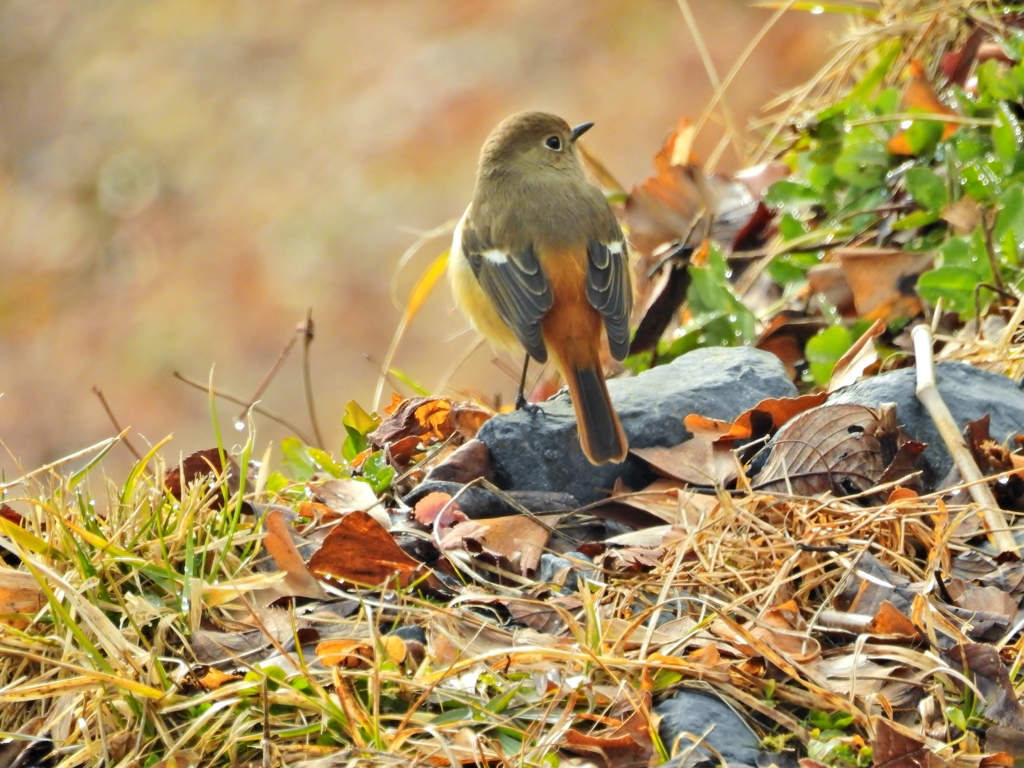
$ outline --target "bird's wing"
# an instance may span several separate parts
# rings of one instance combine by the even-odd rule
[[[615,223],[604,240],[592,239],[588,245],[587,296],[589,301],[603,316],[612,356],[619,361],[625,358],[629,347],[629,321],[632,309],[632,292],[629,274],[628,254],[624,237]]]
[[[542,363],[548,359],[541,332],[541,320],[553,304],[552,289],[531,246],[518,250],[504,249],[485,242],[475,230],[468,227],[464,230],[461,245],[462,251],[483,290],[493,304],[502,320],[510,328],[531,357]]]

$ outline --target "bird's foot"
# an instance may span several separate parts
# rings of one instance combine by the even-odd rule
[[[515,406],[515,410],[524,410],[532,416],[542,413],[542,408],[538,404],[529,402],[523,394],[519,394],[516,399]]]

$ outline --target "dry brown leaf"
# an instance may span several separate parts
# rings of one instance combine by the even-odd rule
[[[870,249],[861,247],[837,249],[835,254],[853,294],[857,314],[864,319],[879,320],[886,325],[897,319],[916,317],[921,311],[921,303],[916,291],[917,277],[932,267],[935,255],[929,252],[918,253],[896,249]]]
[[[451,665],[461,658],[483,657],[512,651],[516,645],[512,633],[504,628],[493,626],[472,615],[461,614],[450,611],[446,613],[432,613],[426,626],[428,652],[443,665]]]
[[[912,621],[887,600],[882,602],[881,606],[869,625],[867,630],[870,634],[892,638],[915,640],[920,639],[921,633]]]
[[[373,663],[375,656],[372,647],[366,641],[349,638],[338,638],[340,639],[327,640],[318,644],[315,650],[317,657],[326,666],[340,666],[348,668],[367,667]]]
[[[646,448],[634,448],[630,451],[645,461],[659,473],[687,484],[708,487],[722,487],[734,481],[738,475],[737,461],[731,450],[731,445],[720,444],[701,435],[696,436],[678,445],[667,447],[658,446]]]
[[[769,644],[780,653],[784,654],[793,663],[802,664],[812,661],[821,655],[821,643],[806,634],[806,625],[795,602],[791,600],[782,605],[770,608],[763,612],[758,621],[758,625],[751,629],[751,634]]]
[[[991,754],[983,756],[978,764],[980,768],[1013,768],[1015,765],[1015,758],[1006,752],[995,752]]]
[[[1013,761],[1024,759],[1024,730],[997,725],[987,729],[985,735],[985,750],[989,752],[1007,754]]]
[[[226,673],[214,667],[206,666],[203,674],[197,680],[198,684],[206,691],[211,691],[219,688],[225,684],[243,679],[243,675]]]
[[[888,417],[885,411],[878,413],[862,405],[826,403],[794,418],[777,433],[773,451],[766,465],[754,480],[758,487],[807,495],[828,492],[846,496],[875,486],[887,466],[883,452],[883,441],[893,441],[892,456],[896,451],[895,444],[898,434],[894,414]]]
[[[456,449],[428,471],[424,481],[435,480],[467,484],[479,479],[484,479],[490,482],[494,482],[494,472],[491,460],[490,451],[486,444],[477,439],[472,439]]]
[[[203,764],[204,760],[203,755],[193,750],[183,749],[177,751],[173,754],[153,764],[151,768],[191,768],[195,766]]]
[[[640,281],[647,288],[641,295],[643,301],[638,303],[639,321],[629,348],[629,355],[654,350],[664,333],[678,318],[678,311],[685,301],[689,287],[692,281],[689,269],[694,253],[690,247],[677,247],[670,251],[671,255],[659,253],[653,258],[668,259],[653,282]],[[705,248],[707,243],[702,243],[700,248]]]
[[[624,720],[612,719],[608,726],[598,732],[584,733],[574,728],[568,729],[561,747],[570,752],[587,756],[609,768],[628,768],[648,765],[653,755],[653,742],[650,731],[652,720],[650,709],[650,693],[638,692],[639,701],[633,701],[630,715]]]
[[[782,361],[791,379],[797,381],[799,377],[799,370],[806,360],[805,350],[807,342],[829,324],[820,317],[806,317],[799,313],[787,310],[782,310],[768,321],[768,325],[758,338],[756,348],[772,353]],[[815,270],[811,270],[809,277],[813,276]]]
[[[294,541],[295,531],[286,520],[282,510],[275,509],[268,513],[263,521],[266,532],[263,542],[264,547],[285,576],[284,582],[285,588],[278,590],[288,595],[322,599],[327,597],[327,593],[310,572]]]
[[[655,175],[630,191],[626,204],[626,220],[630,230],[630,243],[648,257],[663,243],[682,240],[689,234],[696,216],[703,210],[713,211],[713,203],[697,176],[703,174],[692,155],[693,127],[689,118],[683,118],[654,159]]]
[[[621,573],[642,573],[650,571],[660,566],[664,550],[660,548],[649,549],[645,548],[627,547],[625,548],[610,548],[594,559],[595,564],[600,568]]]
[[[561,613],[547,604],[554,600],[529,600],[511,599],[503,602],[512,617],[518,622],[534,630],[551,635],[561,635],[565,628],[565,622]]]
[[[923,739],[906,728],[879,717],[873,719],[874,724],[873,755],[875,768],[942,768],[948,764],[927,747]]]
[[[383,505],[367,482],[352,478],[337,479],[332,478],[321,482],[307,483],[307,488],[312,495],[336,513],[346,515],[357,510],[367,513],[386,529],[390,529],[391,520]]]
[[[6,503],[0,503],[0,518],[12,523],[17,526],[22,527],[24,526],[24,517]]]
[[[424,565],[404,552],[385,529],[365,512],[357,511],[345,516],[328,535],[320,548],[310,559],[308,566],[309,571],[319,578],[349,584],[376,587],[388,582],[406,588],[429,572]]]
[[[665,492],[659,485],[663,483],[678,490],[679,481],[662,478],[654,481],[659,487],[648,495],[643,491],[637,493],[644,494],[639,501],[631,499],[631,492],[624,491],[619,484],[612,497],[587,510],[596,517],[622,524],[631,529],[638,530],[645,528],[659,526],[667,522],[679,520],[678,510],[679,504],[675,497]],[[580,546],[588,546],[589,542],[584,541]]]
[[[966,236],[973,232],[981,222],[982,214],[980,205],[969,195],[965,194],[954,202],[946,206],[942,212],[942,219],[949,224],[955,235]]]
[[[458,509],[458,505],[450,494],[442,492],[431,492],[416,502],[414,509],[414,516],[416,520],[425,525],[432,525],[447,507],[454,513],[458,513],[459,517],[454,518],[458,523],[469,519]]]
[[[846,278],[845,272],[840,264],[833,262],[827,262],[813,267],[807,272],[809,294],[815,296],[821,296],[833,306],[843,318],[856,317],[853,292]],[[820,328],[827,327],[827,323],[823,320],[818,323]],[[803,352],[805,346],[801,346],[799,351]]]
[[[444,442],[458,432],[463,441],[473,439],[480,426],[491,417],[492,413],[472,405],[458,403],[446,397],[412,397],[392,406],[391,415],[375,430],[367,436],[373,445],[382,448],[411,437],[418,438],[425,446],[435,442]]]
[[[478,542],[488,552],[507,558],[510,562],[519,564],[520,571],[524,576],[534,571],[539,564],[541,555],[550,537],[550,530],[536,521],[524,515],[511,516],[470,521],[454,526],[451,534],[461,540],[471,538]],[[442,550],[448,550],[456,547],[465,548],[459,540],[446,538],[443,544]],[[555,526],[562,516],[548,517],[549,525]]]

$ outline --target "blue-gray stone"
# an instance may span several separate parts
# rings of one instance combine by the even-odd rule
[[[691,413],[717,419],[731,420],[766,398],[794,397],[797,393],[781,362],[773,354],[747,347],[695,349],[672,362],[632,377],[609,380],[608,389],[632,448],[676,445],[691,437],[682,420]],[[654,478],[644,461],[631,455],[621,464],[590,465],[579,446],[574,413],[567,393],[561,393],[540,405],[538,411],[522,410],[491,418],[476,435],[491,451],[497,486],[505,489],[559,491],[571,494],[583,505],[606,497],[616,480],[621,478],[629,487],[641,488]]]
[[[939,391],[959,427],[988,414],[990,418],[990,436],[1000,443],[1024,430],[1024,393],[1013,380],[1001,375],[985,371],[961,362],[946,361],[936,364],[936,382]],[[875,408],[884,403],[895,402],[897,420],[912,439],[928,444],[923,456],[928,466],[925,478],[929,484],[943,478],[952,467],[952,460],[931,418],[916,396],[916,370],[909,368],[888,372],[853,384],[833,394],[829,399],[829,403],[853,403]]]

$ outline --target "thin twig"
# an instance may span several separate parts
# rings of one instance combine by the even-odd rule
[[[312,307],[307,310],[305,322],[300,328],[303,338],[303,354],[302,358],[303,370],[303,378],[306,402],[312,427],[316,440],[316,447],[323,449],[326,445],[320,429],[316,412],[312,385],[310,348],[315,336],[315,325],[312,318]]]
[[[121,426],[100,389],[96,386],[92,386],[92,391],[98,398],[103,408],[117,433],[126,433],[128,431]],[[143,456],[133,445],[126,435],[122,441],[125,446],[135,458],[137,462],[143,461]]]
[[[304,331],[304,325],[299,325],[289,340],[284,347],[279,357],[270,370],[261,382],[250,399],[243,404],[244,406],[243,410],[236,419],[236,423],[244,423],[248,415],[267,387],[279,371],[285,360],[298,339],[298,334]]]
[[[916,396],[929,413],[963,478],[969,485],[969,492],[973,500],[978,504],[992,544],[1001,552],[1014,552],[1019,548],[1005,518],[972,455],[948,407],[942,398],[936,385],[932,348],[932,336],[930,328],[922,323],[911,330],[916,360],[917,376]]]
[[[295,425],[284,418],[258,405],[253,405],[248,411],[257,413],[286,428],[308,445],[313,445],[311,438]],[[173,371],[173,377],[184,383],[205,393],[210,393],[210,388],[208,383],[199,382],[177,371]],[[212,395],[238,405],[247,406],[246,401],[236,396],[214,389]]]

